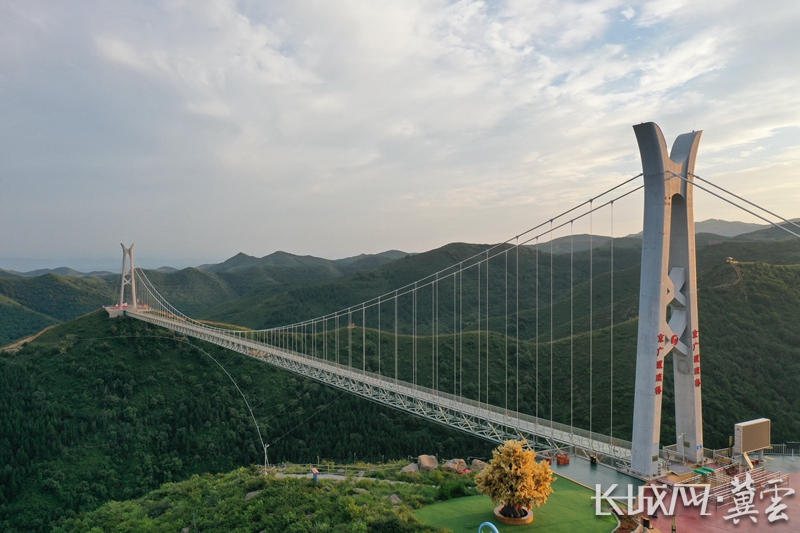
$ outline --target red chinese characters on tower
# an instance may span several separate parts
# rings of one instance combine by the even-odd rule
[[[662,394],[662,387],[660,385],[655,387],[655,394],[658,395]]]
[[[664,361],[660,359],[656,361],[656,368],[659,369],[663,369],[664,367],[663,365]]]

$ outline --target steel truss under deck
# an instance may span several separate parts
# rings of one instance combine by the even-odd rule
[[[125,315],[195,338],[217,345],[368,399],[498,443],[511,439],[524,439],[535,446],[555,449],[567,447],[600,457],[608,464],[624,471],[629,471],[631,453],[630,442],[509,410],[365,371],[315,357],[247,339],[243,333],[206,327],[177,318],[166,317],[149,310],[125,310]]]

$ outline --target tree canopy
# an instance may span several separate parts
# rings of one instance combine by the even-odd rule
[[[490,497],[493,502],[504,507],[503,514],[508,516],[507,511],[513,510],[518,511],[533,505],[538,507],[545,503],[552,492],[551,484],[555,479],[549,464],[545,462],[537,462],[535,450],[525,448],[527,441],[508,440],[493,451],[493,458],[487,467],[475,478],[479,490]]]

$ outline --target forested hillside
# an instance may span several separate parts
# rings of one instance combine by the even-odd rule
[[[259,362],[128,319],[111,320],[101,311],[55,327],[17,352],[0,355],[0,523],[6,531],[43,531],[76,512],[94,509],[106,500],[135,498],[167,481],[185,479],[195,473],[226,471],[263,460],[263,448],[245,402],[215,359],[231,373],[252,405],[272,461],[311,461],[319,458],[383,460],[422,453],[487,457],[490,444],[299,378]],[[569,255],[520,250],[521,287],[535,284],[529,273],[540,263],[540,301],[530,289],[520,295],[519,372],[515,342],[505,342],[500,301],[490,303],[490,334],[476,332],[476,320],[465,316],[464,347],[463,376],[453,372],[452,347],[456,338],[444,329],[439,336],[438,387],[446,392],[457,386],[464,396],[505,405],[504,348],[512,365],[508,383],[513,406],[518,383],[521,411],[589,428],[589,376],[592,372],[592,430],[611,434],[610,251],[608,244],[572,255],[574,290],[570,290]],[[703,356],[705,443],[709,448],[725,446],[736,422],[764,416],[773,419],[773,443],[800,439],[800,339],[795,326],[800,313],[800,243],[794,241],[726,242],[702,248],[698,254],[700,318]],[[202,309],[202,299],[232,298],[204,316],[254,327],[285,323],[332,311],[406,284],[483,249],[479,245],[453,244],[434,251],[393,261],[376,269],[330,279],[287,280],[237,296],[221,275],[193,268],[175,275],[146,272],[153,282],[191,308]],[[614,249],[614,388],[613,435],[624,440],[630,436],[638,297],[639,250],[634,246]],[[353,363],[374,371],[387,364],[395,342],[389,333],[359,324],[348,330],[352,344],[338,344],[341,361],[355,354]],[[100,295],[101,282],[76,278],[69,284],[50,274],[36,284],[43,295],[51,283],[56,300],[77,309],[83,300],[70,301],[66,289],[88,280]],[[671,366],[667,364],[662,443],[675,442]],[[412,337],[401,329],[398,340],[401,378],[409,379]],[[45,326],[57,320],[26,308],[6,297],[0,304]],[[476,355],[484,353],[488,342],[495,362],[480,389]],[[421,322],[416,341],[419,356],[430,361],[430,330]],[[589,364],[589,288],[593,291],[592,371]],[[489,280],[491,289],[501,288],[503,270],[492,263]],[[431,365],[419,364],[417,379],[422,386],[432,381]],[[3,278],[4,290],[21,297],[17,278]],[[430,299],[422,298],[417,312],[431,313]],[[335,352],[331,334],[326,340],[317,334],[316,341]],[[550,262],[553,266],[553,306],[549,299]],[[453,320],[445,304],[441,310],[444,323]],[[15,313],[3,313],[3,320],[12,324]],[[589,257],[595,278],[589,285]]]
[[[367,473],[378,478],[320,480],[317,485],[310,479],[271,475],[265,478],[261,470],[254,468],[241,468],[227,474],[195,476],[186,481],[168,484],[136,500],[108,503],[92,513],[68,521],[62,526],[56,528],[54,533],[82,533],[99,531],[160,532],[177,532],[185,529],[223,533],[259,531],[301,533],[312,532],[349,533],[442,533],[419,522],[413,515],[413,509],[456,495],[472,494],[475,490],[473,476],[446,474],[440,471],[427,475],[404,476],[404,483],[392,483],[380,480],[387,472],[380,470]],[[398,465],[391,465],[388,475],[397,474]]]
[[[504,338],[504,303],[500,298],[490,304],[490,335],[477,336],[476,313],[464,317],[463,357],[457,361],[458,372],[453,373],[453,337],[447,325],[452,323],[452,304],[440,303],[439,320],[443,325],[437,338],[436,382],[440,390],[453,391],[455,377],[459,394],[502,406],[507,402],[503,345],[511,362],[508,384],[514,406],[518,385],[521,411],[586,428],[590,428],[589,393],[592,389],[591,429],[625,439],[630,439],[638,305],[638,249],[616,249],[614,263],[614,408],[612,429],[611,403],[610,249],[602,245],[593,252],[592,346],[589,350],[589,252],[573,254],[574,291],[570,291],[569,256],[553,255],[553,303],[550,307],[550,255],[539,251],[540,301],[537,307],[533,290],[520,295],[520,326],[519,375],[517,369],[516,339]],[[773,441],[783,442],[800,438],[800,406],[795,399],[800,381],[800,349],[794,339],[794,323],[800,315],[800,297],[796,277],[800,256],[800,241],[786,240],[762,242],[727,242],[702,248],[698,253],[700,322],[701,326],[706,430],[705,444],[709,447],[725,447],[735,423],[763,416],[773,418]],[[261,327],[287,323],[351,305],[476,253],[480,246],[455,244],[397,261],[373,271],[275,295],[249,294],[209,313],[214,319]],[[374,372],[393,367],[394,338],[391,334],[393,315],[385,318],[383,334],[369,325],[362,333],[360,314],[355,315],[356,328],[339,335],[340,362],[352,357],[354,365]],[[430,320],[419,320],[416,352],[425,363],[417,365],[416,383],[432,387]],[[400,379],[411,380],[412,337],[401,315],[410,316],[411,308],[400,304]],[[672,365],[667,365],[662,442],[675,443],[673,399],[671,389]],[[332,359],[337,345],[333,331],[324,335],[294,335],[294,341],[326,351]],[[520,250],[520,286],[531,288],[536,250]],[[486,351],[487,342],[491,344],[492,362],[485,387],[476,381],[481,372],[477,358]],[[417,305],[418,316],[430,317],[430,296],[423,296]],[[492,289],[503,282],[504,270],[500,264],[489,277]],[[466,299],[465,308],[473,308],[476,302]],[[476,289],[465,280],[464,291]],[[553,363],[550,370],[551,338]],[[738,265],[727,262],[732,256]],[[378,344],[383,355],[378,359]]]
[[[329,280],[365,270],[373,269],[406,255],[402,252],[392,251],[379,254],[358,256],[334,261],[310,256],[297,256],[283,252],[278,252],[259,259],[241,253],[218,265],[204,265],[200,268],[141,270],[140,275],[148,278],[170,302],[183,312],[195,316],[207,309],[235,299],[255,289],[271,295],[298,287],[305,287],[317,281]],[[43,271],[40,276],[35,272],[22,274],[0,270],[0,346],[35,333],[47,326],[75,318],[118,300],[119,276],[82,274],[67,268]]]
[[[205,344],[183,342],[169,333],[129,319],[110,320],[102,310],[48,331],[16,354],[4,353],[0,358],[0,523],[5,531],[48,531],[54,521],[94,508],[106,500],[135,498],[167,481],[185,479],[195,473],[220,472],[263,461],[261,441],[242,397],[215,361],[192,344],[198,344],[229,371],[249,399],[273,461],[316,461],[318,456],[323,459],[380,461],[424,453],[487,457],[490,444],[291,375],[254,360]]]
[[[5,345],[15,340],[39,331],[58,322],[56,319],[41,313],[32,310],[5,296],[0,295],[0,346]]]

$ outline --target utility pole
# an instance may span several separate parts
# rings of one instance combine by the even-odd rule
[[[269,447],[269,444],[264,444],[264,450],[265,458],[264,465],[265,463],[264,473],[266,476],[267,470],[268,466],[269,467],[267,451]]]

